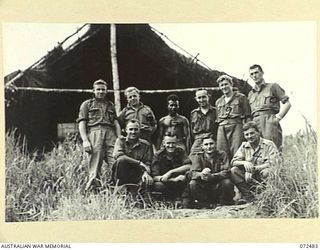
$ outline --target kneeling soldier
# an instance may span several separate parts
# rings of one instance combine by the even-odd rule
[[[165,136],[163,143],[164,147],[157,152],[154,156],[151,169],[154,182],[153,189],[155,191],[164,194],[165,198],[173,198],[180,197],[186,183],[186,179],[185,174],[190,169],[191,165],[191,161],[185,151],[181,148],[177,146],[177,137]]]
[[[216,150],[216,144],[212,136],[202,138],[202,146],[203,152],[196,154],[189,174],[190,181],[185,190],[182,196],[183,200],[183,207],[193,207],[195,199],[198,201],[200,206],[208,206],[212,204],[218,204],[229,205],[233,204],[234,186],[229,178],[229,162],[227,156],[227,152]]]
[[[148,186],[152,185],[152,177],[148,174],[150,174],[150,167],[153,155],[153,152],[151,144],[145,140],[139,138],[140,130],[140,125],[138,120],[130,120],[126,126],[126,137],[120,136],[116,141],[113,156],[114,154],[115,162],[113,168],[113,177],[114,181],[118,181],[118,185],[131,184],[139,184],[143,183]]]
[[[275,144],[271,141],[260,137],[260,133],[257,126],[255,122],[252,121],[247,123],[243,126],[244,136],[247,142],[243,142],[233,158],[231,162],[231,179],[240,191],[242,195],[242,199],[238,201],[238,204],[249,202],[251,202],[254,198],[250,190],[253,186],[254,182],[260,182],[266,178],[269,175],[271,166],[276,164],[279,159],[279,152]]]

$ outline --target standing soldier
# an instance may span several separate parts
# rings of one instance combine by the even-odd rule
[[[193,110],[190,115],[191,125],[191,133],[194,141],[190,151],[190,157],[193,157],[197,153],[202,151],[201,145],[202,143],[202,138],[212,135],[215,140],[216,138],[217,129],[216,118],[216,112],[214,107],[210,105],[209,101],[210,97],[208,91],[204,89],[199,89],[201,90],[196,91],[195,98],[199,106],[199,107]]]
[[[251,113],[249,103],[247,98],[245,95],[238,92],[237,93],[233,91],[233,83],[232,78],[226,75],[221,75],[217,80],[219,87],[223,94],[216,102],[217,120],[219,125],[217,135],[217,149],[224,151],[228,154],[228,158],[231,159],[236,152],[239,147],[244,140],[242,126],[247,120],[250,116]]]
[[[179,97],[174,94],[168,96],[167,100],[168,114],[167,116],[163,117],[159,120],[159,133],[157,145],[159,150],[162,144],[164,136],[168,135],[172,137],[175,136],[177,139],[177,146],[183,148],[188,153],[190,149],[190,128],[188,119],[182,115],[178,114],[179,106]]]
[[[291,107],[288,96],[286,95],[284,90],[276,83],[266,83],[263,77],[264,73],[262,67],[256,64],[250,67],[249,70],[250,76],[256,84],[249,93],[248,97],[251,108],[252,115],[253,119],[257,124],[263,138],[268,139],[274,142],[279,149],[281,149],[282,143],[282,130],[279,122],[283,119]],[[283,103],[282,107],[280,111],[280,101]]]
[[[121,112],[119,116],[120,127],[124,130],[129,120],[136,119],[139,121],[141,127],[140,130],[140,138],[144,139],[151,143],[151,137],[156,130],[157,126],[157,123],[153,112],[149,106],[143,104],[140,100],[140,91],[135,87],[128,87],[124,93],[127,100],[127,106]]]
[[[120,135],[120,127],[117,118],[114,104],[106,99],[107,89],[107,83],[102,80],[98,80],[93,83],[93,88],[94,98],[87,100],[81,104],[80,109],[79,116],[77,120],[79,124],[79,130],[85,152],[86,152],[90,155],[89,170],[89,178],[86,186],[86,190],[92,187],[94,189],[101,186],[99,182],[101,175],[101,167],[104,159],[107,163],[110,171],[114,161],[114,160],[112,155],[116,138]]]

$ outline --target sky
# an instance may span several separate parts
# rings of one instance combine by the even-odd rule
[[[305,127],[305,122],[301,115],[305,116],[314,128],[316,128],[317,93],[316,82],[316,22],[309,22],[262,22],[240,23],[199,23],[177,24],[150,24],[154,28],[163,33],[174,42],[194,56],[198,54],[198,58],[211,68],[219,70],[241,79],[246,80],[253,84],[249,78],[248,69],[252,64],[259,64],[263,67],[266,82],[277,82],[289,95],[292,107],[288,114],[281,122],[282,127],[285,135],[292,134]],[[3,27],[3,49],[4,75],[8,74],[18,69],[24,70],[43,56],[66,37],[84,24],[63,24],[5,23]]]

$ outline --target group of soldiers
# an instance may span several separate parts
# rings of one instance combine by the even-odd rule
[[[210,103],[210,95],[206,89],[200,89],[195,92],[195,99],[199,106],[190,113],[190,121],[179,113],[180,100],[178,96],[174,94],[168,96],[167,101],[168,115],[157,121],[151,108],[141,102],[139,90],[135,87],[128,87],[124,93],[127,100],[127,104],[118,117],[113,103],[106,99],[108,84],[102,80],[98,80],[93,83],[94,98],[84,101],[81,106],[78,119],[80,135],[82,139],[84,150],[90,155],[89,174],[86,190],[95,190],[99,188],[102,173],[101,168],[104,160],[112,170],[112,183],[119,185],[128,185],[135,184],[142,187],[159,198],[181,200],[182,207],[190,208],[197,207],[211,207],[217,205],[230,205],[235,203],[235,190],[239,190],[242,196],[236,199],[236,204],[250,203],[254,198],[252,190],[260,183],[264,183],[278,161],[282,143],[282,132],[279,122],[287,113],[291,106],[289,99],[284,90],[277,83],[266,83],[263,78],[264,72],[260,65],[254,64],[249,69],[249,73],[255,84],[247,97],[238,91],[234,91],[232,78],[227,75],[220,76],[217,80],[219,87],[223,94],[216,102],[214,108]],[[157,130],[157,142],[154,146],[151,139]]]

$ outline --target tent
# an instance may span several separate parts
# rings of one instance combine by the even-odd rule
[[[68,37],[45,56],[24,71],[16,71],[5,77],[6,89],[6,129],[17,128],[18,132],[26,136],[30,148],[50,147],[51,143],[57,141],[57,125],[61,123],[74,123],[77,117],[80,104],[86,99],[90,98],[92,94],[85,92],[49,92],[18,90],[12,92],[8,83],[18,87],[52,88],[61,89],[91,89],[94,81],[98,79],[103,79],[109,83],[110,89],[112,89],[112,68],[110,56],[110,24],[86,24],[74,34]],[[216,80],[223,72],[212,70],[196,58],[176,51],[162,35],[148,24],[116,24],[117,56],[120,85],[122,90],[129,86],[135,86],[140,89],[153,90],[162,90],[206,87],[217,86]],[[166,114],[166,98],[168,93],[141,93],[142,101],[153,109],[158,120]],[[197,106],[194,97],[194,92],[179,92],[181,103],[180,113],[189,118],[190,111]],[[251,87],[245,82],[233,77],[235,86],[239,88],[240,92],[247,94]],[[218,91],[212,91],[212,104],[222,94]],[[121,102],[121,108],[125,106],[125,99],[122,93]],[[109,92],[108,96],[113,102],[113,94]]]

